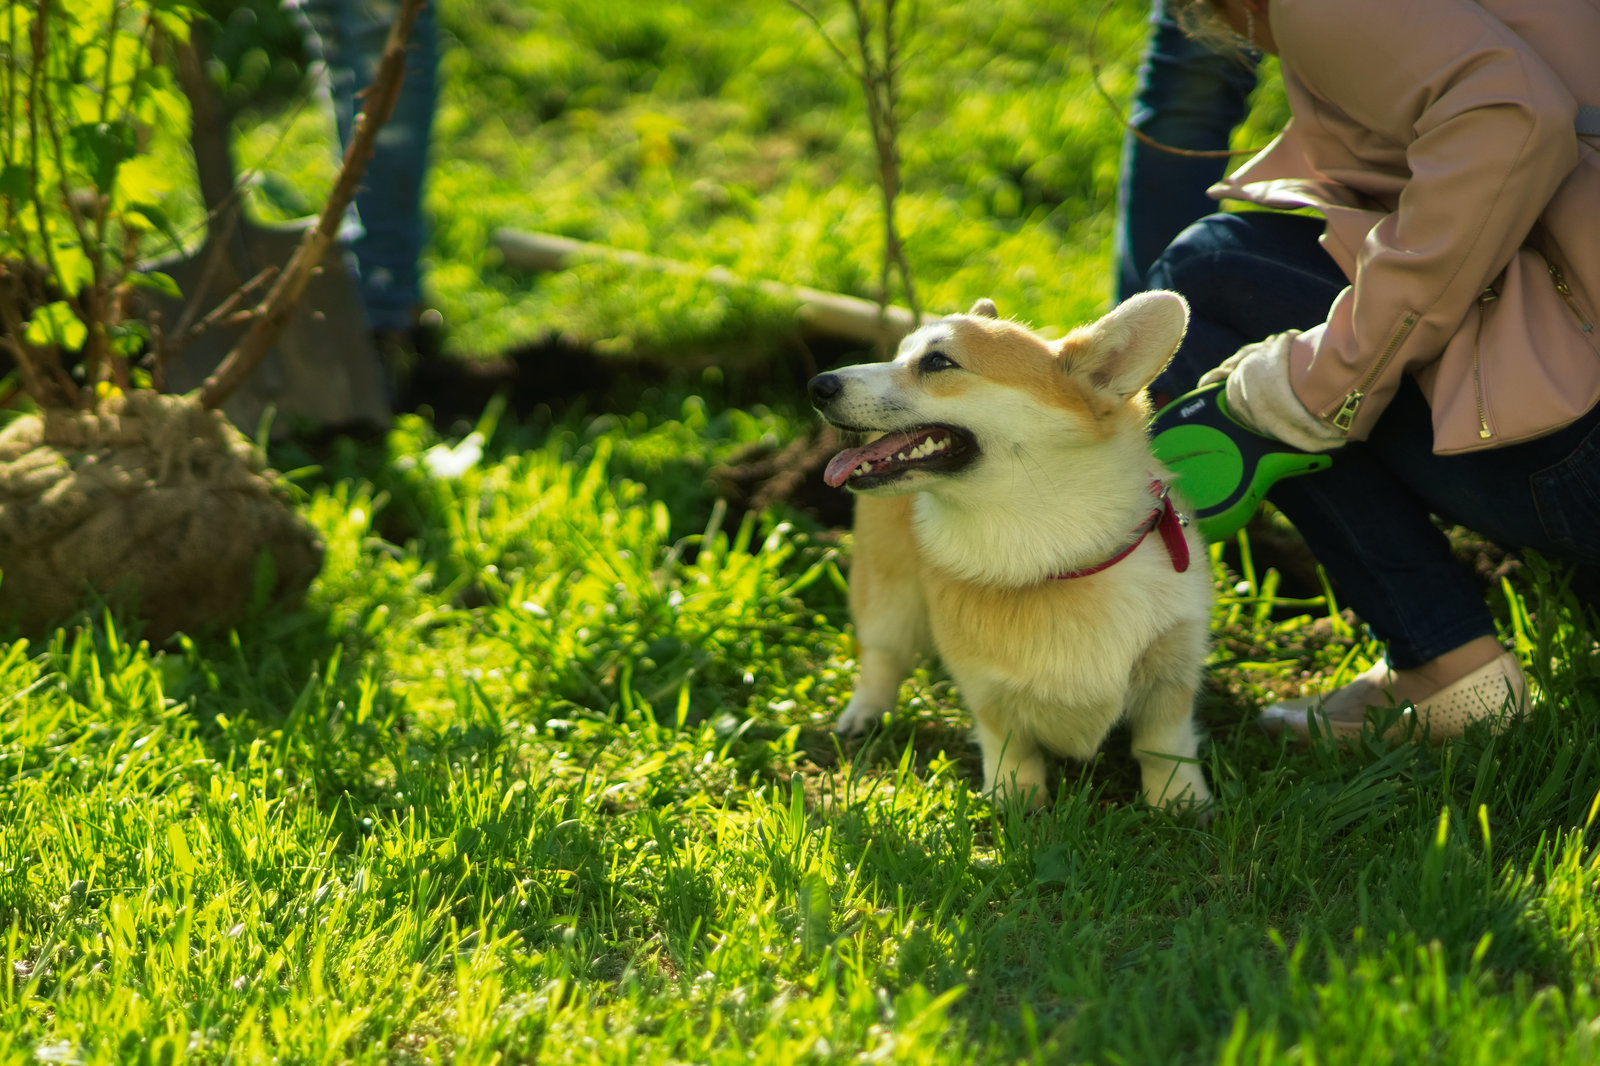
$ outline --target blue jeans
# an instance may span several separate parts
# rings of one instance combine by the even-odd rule
[[[369,328],[376,330],[409,330],[414,324],[420,296],[420,259],[426,236],[422,194],[437,96],[437,37],[432,2],[424,6],[409,38],[405,78],[393,112],[381,131],[354,202],[357,221],[350,240]],[[359,94],[372,83],[399,6],[397,0],[292,0],[313,57],[325,63],[341,150],[349,146]]]
[[[1140,66],[1135,98],[1128,118],[1131,126],[1164,145],[1191,150],[1227,149],[1231,132],[1246,115],[1248,97],[1256,83],[1254,62],[1221,55],[1186,36],[1167,12],[1165,0],[1155,0],[1151,14],[1152,32]],[[1130,132],[1125,136],[1116,195],[1117,219],[1113,250],[1118,302],[1141,290],[1146,273],[1165,247],[1184,227],[1217,209],[1205,190],[1224,176],[1227,159],[1182,156],[1145,144]]]
[[[1267,496],[1288,517],[1336,584],[1344,600],[1385,644],[1393,667],[1412,668],[1476,637],[1495,634],[1493,619],[1469,570],[1456,561],[1436,520],[1471,528],[1514,553],[1530,550],[1574,568],[1574,589],[1592,605],[1600,571],[1600,408],[1544,438],[1489,450],[1441,456],[1432,452],[1431,412],[1418,386],[1408,377],[1366,440],[1333,451],[1333,465],[1326,471],[1280,482]],[[1190,299],[1192,319],[1184,344],[1151,391],[1179,394],[1241,346],[1281,331],[1319,324],[1348,280],[1316,242],[1323,225],[1318,218],[1251,212],[1207,217],[1183,232],[1150,271],[1148,288],[1172,288]]]

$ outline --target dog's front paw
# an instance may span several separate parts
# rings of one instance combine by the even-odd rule
[[[1049,800],[1045,778],[1041,776],[1036,779],[1025,780],[1019,777],[1013,777],[985,788],[992,802],[996,807],[1004,807],[1015,800],[1025,812],[1042,810]]]
[[[846,738],[864,734],[876,727],[891,713],[891,709],[883,707],[875,701],[864,700],[858,694],[849,701],[834,727],[837,734]]]
[[[1215,801],[1208,795],[1199,800],[1186,793],[1176,798],[1167,798],[1157,807],[1163,814],[1179,821],[1204,828],[1211,824],[1217,812]]]
[[[1181,764],[1168,776],[1162,779],[1153,773],[1147,774],[1142,792],[1145,803],[1165,809],[1170,814],[1195,817],[1203,823],[1208,822],[1213,814],[1213,797],[1198,767],[1192,764]]]

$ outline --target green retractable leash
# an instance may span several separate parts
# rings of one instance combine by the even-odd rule
[[[1157,460],[1177,477],[1174,484],[1205,541],[1214,542],[1231,536],[1248,522],[1271,486],[1282,479],[1325,469],[1332,463],[1330,455],[1306,453],[1243,426],[1227,413],[1224,383],[1220,382],[1190,392],[1172,401],[1154,416],[1150,426],[1152,449]]]

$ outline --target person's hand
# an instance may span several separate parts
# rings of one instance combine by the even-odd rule
[[[1309,411],[1294,393],[1289,377],[1289,350],[1299,331],[1289,331],[1243,347],[1199,380],[1201,386],[1226,379],[1227,410],[1230,416],[1248,428],[1307,452],[1324,452],[1343,446],[1345,436]]]

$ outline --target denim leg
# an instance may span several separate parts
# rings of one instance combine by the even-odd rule
[[[1478,637],[1496,633],[1492,617],[1470,570],[1456,559],[1428,501],[1390,467],[1386,441],[1348,444],[1334,453],[1333,464],[1325,471],[1280,482],[1267,496],[1286,515],[1335,584],[1341,598],[1385,645],[1389,661],[1396,670],[1413,668]],[[1427,434],[1426,448],[1431,449],[1431,423],[1426,403],[1411,384],[1420,412],[1407,404],[1389,407],[1380,422],[1416,422]]]
[[[1593,577],[1600,568],[1600,408],[1594,409],[1570,425],[1539,439],[1482,451],[1449,455],[1433,454],[1427,406],[1415,384],[1407,379],[1401,400],[1417,414],[1408,418],[1380,419],[1370,442],[1382,451],[1393,470],[1440,518],[1475,530],[1511,551],[1531,550],[1574,569],[1574,588],[1583,600],[1596,605]]]
[[[1419,387],[1407,377],[1366,440],[1333,451],[1333,466],[1322,472],[1281,482],[1267,495],[1295,526],[1350,606],[1385,644],[1394,667],[1412,668],[1480,636],[1494,636],[1493,619],[1470,572],[1455,559],[1436,519],[1475,530],[1511,552],[1533,551],[1574,568],[1574,589],[1591,607],[1600,607],[1600,408],[1563,429],[1533,441],[1464,454],[1434,455],[1431,411]],[[1175,289],[1191,302],[1191,325],[1184,344],[1152,390],[1178,394],[1243,344],[1321,321],[1346,279],[1316,243],[1322,221],[1311,217],[1251,213],[1209,216],[1183,232],[1149,273],[1150,287]]]
[[[1165,0],[1154,0],[1151,19],[1152,31],[1138,74],[1137,92],[1129,116],[1130,126],[1164,145],[1191,150],[1226,150],[1232,130],[1243,120],[1256,79],[1253,60],[1221,55],[1185,35],[1166,10]],[[1130,132],[1125,136],[1116,195],[1117,219],[1113,250],[1118,301],[1142,290],[1145,273],[1169,242],[1190,223],[1214,211],[1216,206],[1204,191],[1225,174],[1227,159],[1180,156],[1145,144]]]
[[[1343,525],[1337,540],[1383,545],[1366,558],[1374,566],[1401,571],[1367,575],[1376,595],[1396,598],[1377,616],[1356,608],[1388,645],[1392,663],[1411,667],[1494,629],[1485,605],[1439,558],[1426,558],[1417,550],[1397,554],[1392,546],[1445,540],[1436,528],[1425,528],[1419,520],[1429,515],[1476,531],[1511,552],[1532,551],[1573,569],[1574,591],[1591,607],[1598,606],[1594,577],[1600,569],[1600,409],[1593,410],[1568,427],[1533,441],[1469,453],[1438,455],[1432,451],[1431,411],[1417,384],[1407,377],[1365,444],[1342,448],[1328,474],[1341,471],[1339,485],[1284,482],[1270,496],[1305,534],[1297,514]],[[1323,550],[1306,537],[1321,560]],[[1404,506],[1388,509],[1393,500],[1404,500]]]
[[[409,38],[405,78],[393,112],[379,134],[363,181],[354,201],[360,227],[351,242],[370,328],[380,330],[409,330],[420,302],[420,261],[426,235],[422,198],[437,92],[437,32],[431,3],[423,7]],[[312,53],[325,63],[341,148],[349,145],[360,92],[372,83],[399,6],[397,0],[302,0],[299,6]]]
[[[1159,404],[1192,388],[1201,375],[1218,365],[1242,346],[1289,329],[1304,329],[1324,320],[1332,302],[1348,281],[1318,243],[1323,224],[1320,218],[1254,211],[1206,216],[1183,231],[1154,264],[1142,288],[1174,290],[1184,295],[1191,305],[1190,329],[1170,364],[1151,386],[1152,399]]]
[[[1432,514],[1443,513],[1441,494],[1420,494],[1399,458],[1414,460],[1418,451],[1431,456],[1431,421],[1425,400],[1413,384],[1405,402],[1398,401],[1386,411],[1369,443],[1351,443],[1333,453],[1333,465],[1326,471],[1280,482],[1268,497],[1289,518],[1338,588],[1341,597],[1385,644],[1394,667],[1411,668],[1481,635],[1493,635],[1493,621],[1470,572],[1456,561]],[[1191,328],[1174,360],[1152,388],[1175,395],[1193,386],[1198,377],[1244,345],[1288,329],[1306,328],[1324,320],[1331,303],[1348,281],[1317,243],[1323,224],[1318,218],[1251,212],[1207,217],[1182,233],[1149,273],[1149,286],[1182,292],[1191,304]]]

